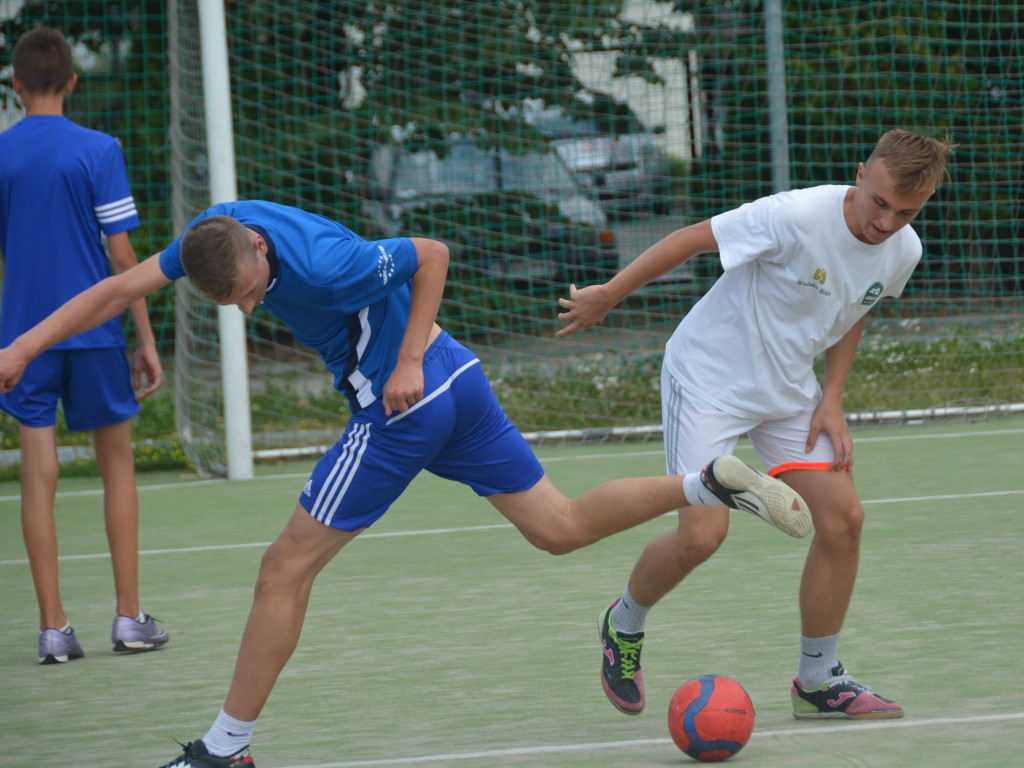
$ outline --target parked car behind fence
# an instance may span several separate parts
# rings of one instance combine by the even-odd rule
[[[411,151],[397,145],[383,145],[374,151],[370,166],[371,198],[363,206],[376,236],[419,235],[441,238],[452,246],[450,272],[454,280],[477,285],[487,284],[498,290],[535,291],[564,288],[570,282],[584,283],[607,280],[620,266],[613,234],[600,207],[582,188],[555,152],[545,151],[513,152],[479,147],[473,140],[458,140],[447,143],[443,157],[433,150]]]
[[[550,139],[553,147],[566,164],[579,178],[583,186],[595,194],[606,211],[616,216],[647,214],[667,215],[671,208],[671,172],[662,132],[643,129],[635,118],[629,120],[627,132],[617,133],[602,129],[597,120],[575,119],[558,110],[546,110],[529,116],[526,121]]]

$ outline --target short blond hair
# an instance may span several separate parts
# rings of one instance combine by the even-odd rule
[[[252,236],[248,229],[234,218],[223,215],[213,215],[199,221],[187,230],[181,241],[181,260],[185,273],[196,289],[214,301],[225,301],[237,288],[242,266],[256,257]]]
[[[949,177],[946,165],[947,160],[954,148],[948,138],[940,140],[903,129],[895,129],[887,132],[879,139],[867,162],[877,159],[884,161],[887,171],[895,183],[897,192],[906,192],[937,189],[945,178]]]

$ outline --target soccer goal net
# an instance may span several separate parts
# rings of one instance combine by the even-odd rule
[[[258,0],[226,4],[238,197],[271,199],[335,218],[368,238],[401,234],[436,237],[450,243],[452,267],[439,322],[478,352],[501,400],[519,428],[535,439],[658,435],[660,359],[670,331],[718,275],[717,260],[708,255],[635,293],[600,328],[566,340],[555,340],[557,301],[569,284],[603,280],[677,228],[776,190],[781,172],[786,187],[850,183],[880,134],[896,126],[949,135],[958,146],[947,181],[916,223],[926,254],[903,298],[875,311],[847,387],[846,410],[865,419],[1001,412],[1024,399],[1022,200],[1024,142],[1024,13],[1017,4],[973,0],[863,3],[846,0],[795,0],[776,4],[778,26],[767,23],[773,3],[445,0],[321,2]],[[285,456],[334,443],[347,409],[318,360],[268,314],[257,311],[247,325],[254,449],[257,456]],[[196,467],[217,474],[225,466],[216,309],[180,281],[177,294],[176,373],[179,432]],[[175,232],[208,205],[198,14],[194,0],[173,0],[170,27],[172,177]]]

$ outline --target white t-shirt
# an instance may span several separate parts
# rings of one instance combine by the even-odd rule
[[[710,219],[725,272],[685,317],[666,345],[664,366],[686,390],[725,411],[740,417],[767,420],[792,416],[818,400],[821,390],[813,369],[814,358],[835,344],[884,296],[899,297],[922,255],[922,246],[916,233],[907,225],[881,244],[869,245],[855,238],[844,220],[843,203],[850,186],[828,185],[770,195]]]

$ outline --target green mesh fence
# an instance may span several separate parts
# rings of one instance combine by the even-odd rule
[[[568,281],[599,281],[675,229],[773,191],[773,142],[765,4],[757,2],[546,1],[256,2],[226,2],[239,194],[296,205],[336,218],[367,237],[400,234],[439,237],[452,245],[452,271],[440,322],[478,351],[512,419],[525,431],[626,429],[659,421],[658,374],[662,347],[673,327],[719,273],[711,255],[637,292],[610,316],[604,328],[566,340],[554,340],[556,301]],[[874,2],[787,0],[782,13],[789,187],[849,182],[881,132],[899,126],[951,137],[958,146],[948,180],[915,224],[926,255],[901,301],[885,303],[873,316],[847,389],[847,411],[870,415],[1024,401],[1022,201],[1024,158],[1024,7],[1006,2]],[[26,4],[4,24],[3,59],[26,20],[46,20],[104,54],[107,70],[83,76],[72,117],[121,135],[146,224],[135,240],[140,252],[153,250],[207,204],[201,75],[195,0],[173,2]],[[255,448],[269,450],[333,441],[346,408],[315,359],[268,316],[258,313],[249,327]],[[180,430],[199,464],[217,472],[222,451],[214,313],[179,288],[178,362]],[[12,107],[0,84],[0,106]]]

